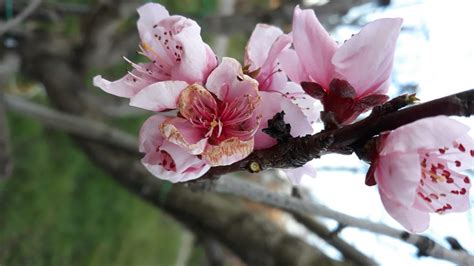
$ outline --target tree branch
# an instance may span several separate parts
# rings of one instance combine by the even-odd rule
[[[270,206],[288,211],[302,216],[313,215],[333,219],[349,226],[399,239],[417,247],[420,255],[446,260],[462,265],[474,265],[474,257],[464,252],[452,251],[443,247],[427,237],[408,233],[385,225],[350,216],[330,209],[322,205],[297,199],[291,196],[269,191],[264,188],[250,182],[232,178],[223,178],[215,181],[206,180],[186,184],[195,190],[204,190],[235,195],[241,197]],[[86,149],[91,157],[98,161],[98,163],[113,173],[116,179],[128,189],[137,194],[142,198],[153,203],[158,206],[163,207],[159,199],[164,183],[156,178],[150,176],[137,164],[130,165],[134,160],[134,156],[120,154],[110,150],[104,146],[87,143]],[[98,122],[72,115],[67,115],[70,120],[89,121],[80,124],[84,130],[76,131],[67,126],[59,125],[65,121],[55,119],[61,112],[50,110],[42,115],[32,116],[28,115],[28,110],[37,109],[37,104],[24,101],[22,105],[12,105],[12,97],[6,97],[6,106],[19,113],[25,114],[53,128],[76,134],[82,137],[96,140],[105,141],[105,139],[95,139],[97,128],[105,127],[88,126]],[[173,200],[166,201],[166,204],[177,204],[181,207],[174,206],[172,212],[176,215],[182,215],[177,208],[185,208],[180,212],[186,212],[188,208],[184,204],[182,197],[189,197],[178,193],[192,193],[180,185],[175,185],[172,190],[174,194],[167,197]],[[193,201],[198,200],[200,192],[191,198],[183,200],[193,208],[198,208],[195,212],[203,211],[206,209],[199,209]],[[127,150],[130,144],[115,142],[112,144],[123,150]],[[108,129],[115,132],[104,135],[117,135],[119,131],[108,126]],[[196,219],[185,215],[183,221]],[[214,206],[211,212],[222,214]],[[29,107],[25,109],[26,104],[36,108]],[[113,156],[115,160],[108,160]],[[127,139],[133,139],[129,135]],[[225,235],[229,232],[221,232]],[[215,198],[216,201],[223,200]]]
[[[329,244],[338,250],[347,259],[351,261],[356,265],[366,266],[373,265],[377,265],[377,263],[373,260],[338,236],[338,234],[329,230],[325,225],[319,222],[315,219],[307,215],[302,215],[295,212],[291,212],[296,221],[303,225],[309,230],[324,240]],[[293,188],[292,195],[299,199],[304,199],[301,194],[301,193],[297,188]]]
[[[117,147],[119,147],[131,154],[139,155],[137,148],[138,142],[135,138],[121,131],[115,129],[102,123],[92,120],[56,111],[38,104],[35,104],[14,96],[5,95],[5,103],[8,109],[10,110],[39,121],[43,124],[50,127],[61,130],[74,135],[84,137]]]
[[[335,130],[323,131],[317,134],[293,138],[287,142],[278,144],[267,149],[255,151],[243,160],[227,166],[221,166],[213,168],[204,176],[208,178],[215,178],[227,173],[243,170],[251,172],[250,164],[258,164],[258,168],[262,170],[274,168],[292,168],[301,166],[305,163],[313,159],[329,153],[352,150],[351,145],[366,141],[382,132],[392,130],[420,119],[440,115],[469,116],[474,113],[474,89],[462,92],[399,110],[404,105],[399,102],[400,98],[398,97],[384,105],[374,109],[370,116],[360,121]]]
[[[247,181],[228,178],[221,178],[223,179],[212,181],[204,181],[208,190],[240,196],[256,202],[262,203],[300,215],[313,215],[333,219],[346,225],[364,230],[398,239],[415,246],[418,248],[420,256],[430,256],[434,258],[451,261],[459,265],[474,265],[474,257],[466,253],[450,250],[437,243],[428,237],[419,235],[413,234],[387,226],[383,224],[376,223],[363,219],[350,216],[330,209],[323,205],[311,202],[304,201],[282,194],[269,191],[265,188]]]

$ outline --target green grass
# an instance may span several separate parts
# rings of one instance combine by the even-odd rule
[[[30,120],[12,114],[10,121],[15,167],[14,175],[8,180],[0,181],[0,265],[168,265],[174,264],[180,239],[181,231],[179,226],[155,208],[148,205],[126,191],[110,178],[93,166],[64,134],[45,129]]]

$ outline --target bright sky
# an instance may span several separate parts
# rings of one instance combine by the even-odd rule
[[[383,9],[366,6],[359,8],[347,16],[347,23],[361,14],[372,14],[365,17],[369,21],[382,17],[403,17],[404,21],[402,32],[399,39],[393,77],[394,85],[413,83],[419,84],[418,97],[423,101],[448,95],[474,87],[474,14],[474,0],[453,0],[449,1],[435,0],[416,1],[406,0],[395,0],[390,8]],[[364,183],[366,165],[357,173],[342,171],[325,171],[321,168],[316,178],[304,178],[303,183],[311,189],[317,200],[336,210],[352,215],[382,222],[397,228],[404,229],[388,215],[383,208],[376,188],[366,187]],[[356,229],[345,229],[341,234],[347,240],[384,265],[453,265],[448,262],[426,258],[419,259],[414,256],[416,249],[397,240],[364,232]],[[463,214],[432,215],[430,229],[425,233],[442,244],[444,236],[452,236],[458,239],[462,245],[474,254],[474,210]],[[362,163],[354,156],[329,155],[315,162],[319,169],[324,166],[358,168]],[[339,28],[332,36],[337,40],[342,42],[360,29],[348,26]],[[474,118],[461,120],[474,128]],[[393,97],[398,90],[394,86],[391,91]],[[474,202],[474,193],[471,191],[471,202]]]

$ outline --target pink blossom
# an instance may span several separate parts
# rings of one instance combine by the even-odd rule
[[[390,215],[408,230],[412,232],[422,232],[428,228],[430,218],[428,213],[436,213],[441,214],[453,212],[462,212],[469,209],[469,190],[471,185],[469,177],[460,171],[471,168],[474,164],[474,142],[467,134],[470,128],[460,123],[443,115],[438,117],[426,118],[398,128],[392,132],[383,134],[378,146],[378,156],[373,160],[368,176],[368,183],[377,183],[382,202],[385,208]]]
[[[149,3],[138,8],[139,18],[137,25],[141,41],[140,47],[143,53],[151,62],[137,64],[130,62],[134,69],[121,79],[111,82],[99,76],[94,77],[94,85],[111,94],[132,99],[144,89],[163,91],[162,98],[167,99],[177,98],[172,96],[183,90],[188,84],[205,82],[209,74],[217,64],[216,57],[208,45],[203,42],[200,33],[200,28],[196,22],[190,19],[176,15],[170,16],[167,10],[159,4]],[[164,109],[176,108],[176,102],[168,102]]]
[[[256,79],[259,83],[259,90],[267,92],[275,92],[280,94],[287,98],[301,109],[309,122],[314,123],[319,117],[319,112],[315,106],[315,100],[307,95],[301,87],[301,86],[293,82],[289,82],[286,73],[282,70],[278,59],[280,55],[290,47],[292,39],[290,34],[284,34],[282,30],[277,27],[265,24],[258,24],[255,28],[247,44],[245,54],[245,59],[246,73]]]
[[[368,24],[358,33],[339,47],[322,26],[316,17],[313,10],[302,10],[297,6],[294,11],[293,26],[293,40],[294,50],[286,50],[279,58],[283,68],[293,82],[302,83],[304,90],[313,97],[321,100],[327,112],[333,112],[338,122],[343,123],[350,123],[361,113],[373,106],[385,101],[389,98],[384,95],[388,90],[393,62],[395,47],[402,21],[400,18],[392,18],[380,19]]]
[[[139,148],[140,152],[145,153],[142,163],[152,174],[159,178],[173,182],[183,182],[198,178],[208,171],[210,166],[196,156],[188,153],[178,146],[164,139],[160,131],[160,126],[168,117],[160,115],[154,115],[146,120],[140,131],[139,140]]]
[[[189,86],[181,92],[178,102],[179,117],[168,119],[161,125],[161,132],[168,141],[177,145],[191,154],[199,155],[212,166],[227,165],[243,159],[253,151],[254,145],[254,135],[258,127],[260,117],[256,109],[261,101],[257,90],[258,85],[257,81],[243,74],[241,65],[233,58],[223,58],[222,62],[209,76],[206,84],[206,88],[196,83]]]
[[[283,51],[289,48],[292,40],[290,35],[284,34],[282,30],[277,27],[265,24],[257,24],[246,46],[244,63],[248,68],[247,72],[259,82],[259,91],[271,91],[280,92],[285,88],[287,81],[287,76],[282,70],[278,61],[278,57],[281,53]]]
[[[286,74],[280,68],[278,58],[282,51],[288,49],[291,43],[291,37],[278,28],[274,26],[263,24],[258,24],[255,28],[247,44],[245,54],[245,63],[248,73],[258,81],[258,88],[262,99],[262,103],[259,107],[258,111],[262,114],[262,122],[255,136],[255,149],[260,149],[267,148],[276,144],[276,140],[261,131],[268,126],[267,121],[273,117],[277,112],[285,111],[285,121],[290,121],[292,126],[291,131],[292,136],[299,136],[309,134],[313,132],[311,125],[306,118],[302,108],[306,111],[312,107],[313,100],[304,106],[298,106],[299,101],[303,102],[307,99],[303,96],[304,91],[297,84],[288,82]],[[314,116],[311,120],[317,120]]]
[[[265,149],[274,145],[278,142],[261,130],[268,127],[268,120],[273,118],[273,116],[283,110],[285,113],[285,122],[291,125],[291,135],[295,137],[313,133],[313,129],[310,121],[314,122],[318,119],[319,115],[315,110],[314,101],[311,97],[307,97],[302,88],[298,84],[288,81],[286,74],[281,70],[278,58],[282,52],[288,49],[291,43],[291,35],[284,34],[282,30],[274,26],[263,24],[258,24],[254,30],[248,42],[245,53],[245,57],[246,73],[255,78],[259,83],[258,87],[259,89],[262,103],[258,107],[257,111],[262,114],[262,121],[255,135],[255,150]],[[313,175],[314,171],[313,167],[307,166],[302,168],[286,170],[289,179],[295,184],[299,183],[302,175],[306,174]]]

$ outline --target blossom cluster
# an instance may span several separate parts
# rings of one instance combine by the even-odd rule
[[[401,18],[385,18],[369,23],[359,32],[341,45],[337,44],[321,25],[313,11],[295,8],[291,33],[285,33],[276,26],[257,24],[246,46],[243,65],[231,57],[219,59],[201,37],[199,25],[191,19],[171,14],[160,4],[148,3],[138,8],[139,18],[137,25],[140,37],[140,53],[148,59],[148,63],[134,63],[127,59],[133,69],[120,80],[110,81],[98,76],[94,77],[94,85],[111,94],[130,99],[130,105],[157,112],[145,121],[140,131],[139,149],[144,155],[141,163],[156,177],[174,182],[184,182],[202,177],[211,167],[229,165],[240,161],[254,151],[274,146],[277,141],[262,131],[275,114],[285,111],[284,121],[291,126],[291,136],[296,137],[314,133],[313,124],[321,120],[338,125],[350,124],[362,113],[388,100],[387,94],[393,64],[395,48],[402,22]],[[418,232],[427,229],[430,212],[443,213],[468,210],[470,181],[461,171],[472,167],[474,154],[472,139],[467,134],[468,128],[448,117],[434,117],[418,121],[380,135],[367,179],[367,184],[378,184],[382,201],[388,212],[410,231]],[[285,170],[292,183],[297,184],[304,173],[314,176],[314,169],[308,164],[301,168]],[[324,108],[319,119],[318,100]]]

